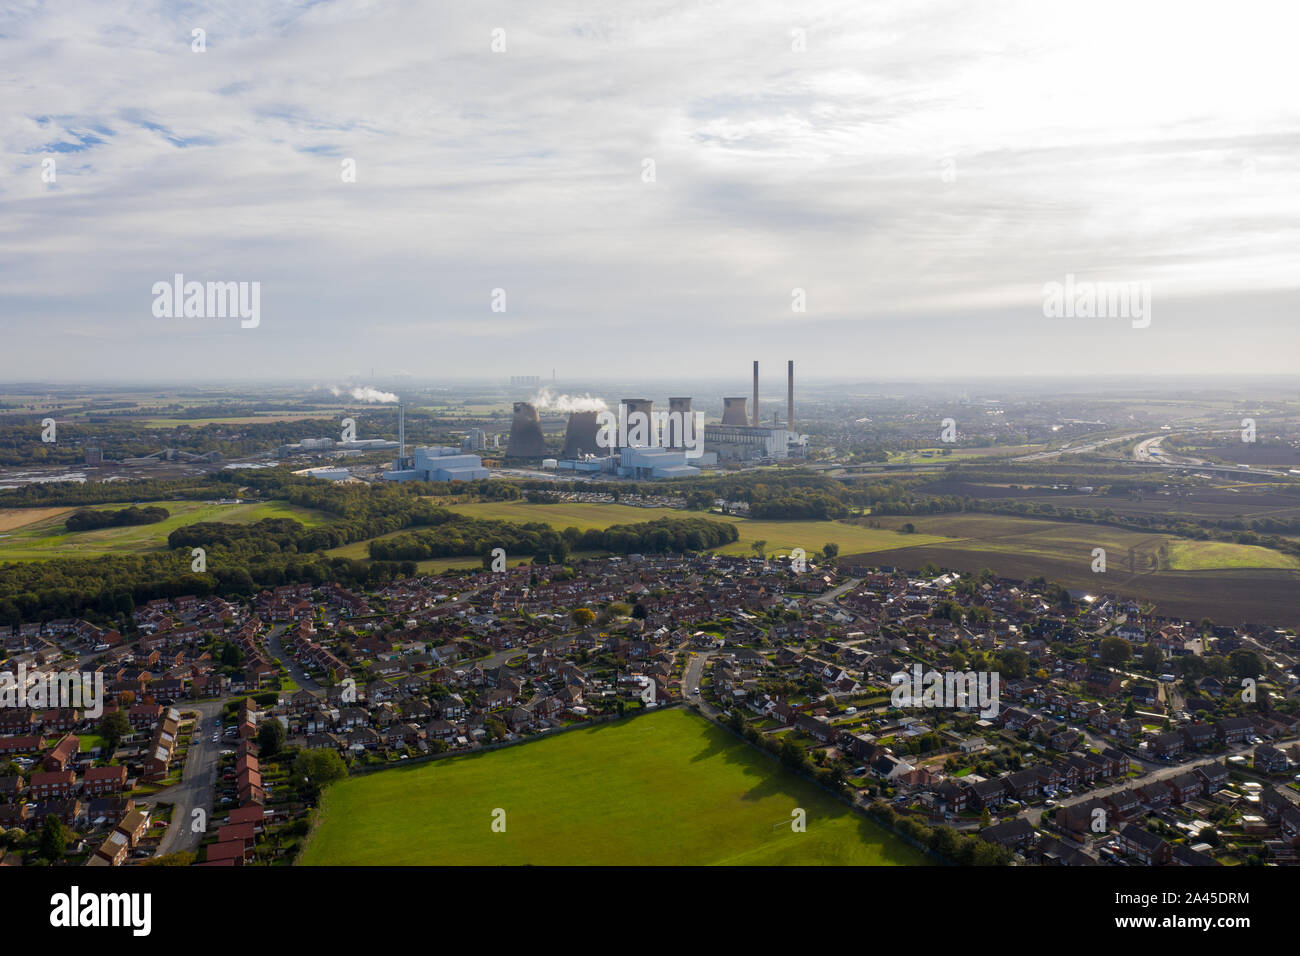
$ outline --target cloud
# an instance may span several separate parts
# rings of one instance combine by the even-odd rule
[[[286,362],[335,379],[356,366],[389,374],[421,355],[421,376],[528,374],[715,372],[740,344],[802,355],[810,373],[868,375],[886,351],[890,367],[951,376],[980,354],[981,372],[1015,374],[1077,357],[1091,370],[1147,370],[1155,346],[1162,368],[1218,372],[1245,337],[1256,356],[1239,370],[1287,372],[1300,343],[1295,263],[1300,257],[1300,119],[1290,102],[1296,79],[1291,34],[1272,23],[1274,6],[1242,0],[1229,19],[1207,4],[1018,0],[994,6],[915,2],[629,0],[597,13],[585,2],[439,4],[330,0],[210,9],[141,0],[69,0],[56,6],[16,2],[0,10],[0,88],[13,108],[0,113],[0,288],[0,375],[98,378],[181,368],[198,377],[284,377]],[[1164,303],[1146,340],[1046,326],[1037,305],[1043,284],[1069,273],[1095,281],[1150,281]],[[150,286],[179,272],[206,281],[260,281],[264,306],[257,330],[152,318]],[[104,330],[94,349],[63,334],[92,324]],[[1213,318],[1203,305],[1236,300],[1243,306]],[[809,311],[792,313],[791,289],[805,289]],[[191,52],[193,28],[207,30],[207,52]],[[495,288],[507,290],[508,311],[491,311]],[[492,30],[505,30],[506,51],[491,52]],[[355,160],[356,182],[343,182],[343,161]],[[793,29],[805,30],[806,50],[792,50]],[[641,180],[645,158],[655,160],[655,181]]]

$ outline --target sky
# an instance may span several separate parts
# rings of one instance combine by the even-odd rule
[[[264,378],[538,376],[722,375],[746,383],[749,360],[796,361],[804,377],[929,380],[980,376],[1290,374],[1300,353],[1300,65],[1293,48],[1298,16],[1289,4],[1035,0],[995,2],[516,2],[106,2],[6,0],[0,17],[0,381]],[[180,273],[186,281],[258,283],[257,321],[167,313],[154,289]],[[1121,313],[1049,315],[1044,290],[1070,276],[1075,288],[1122,287],[1145,305],[1141,320]]]

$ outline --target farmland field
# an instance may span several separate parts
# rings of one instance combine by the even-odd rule
[[[40,509],[0,509],[0,528],[7,529],[0,538],[0,561],[35,561],[61,557],[81,557],[165,550],[168,534],[177,527],[210,520],[244,525],[267,518],[293,518],[308,526],[320,525],[330,520],[329,515],[281,502],[268,502],[220,505],[194,501],[166,501],[145,503],[166,508],[171,516],[158,523],[70,533],[64,527],[65,518],[78,508]],[[120,510],[130,505],[123,503],[94,505],[92,510]]]
[[[1130,595],[1153,602],[1158,613],[1225,621],[1262,622],[1293,626],[1300,622],[1300,571],[1294,557],[1269,549],[1223,542],[1200,542],[1103,526],[966,512],[914,517],[882,517],[874,520],[889,528],[910,521],[920,531],[949,538],[944,544],[864,553],[860,559],[865,563],[893,565],[914,570],[926,563],[973,572],[985,567],[1002,576],[1027,580],[1040,576],[1082,590]],[[1107,551],[1107,572],[1092,573],[1092,549],[1099,547]],[[1169,544],[1170,566],[1156,570],[1162,544]],[[1128,548],[1137,552],[1137,573],[1129,571]],[[843,548],[840,560],[852,559]]]
[[[927,863],[924,855],[753,748],[695,714],[673,709],[568,733],[495,752],[453,758],[350,778],[335,784],[326,792],[318,825],[301,859],[303,865],[519,865],[523,864],[766,865],[898,865]],[[794,833],[789,824],[795,807],[807,811],[807,832]],[[506,832],[491,831],[495,809],[505,810]]]

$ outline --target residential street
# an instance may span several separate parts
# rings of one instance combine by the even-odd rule
[[[1255,745],[1242,745],[1224,753],[1171,764],[1158,763],[1158,769],[1150,771],[1139,778],[1129,778],[1106,787],[1096,789],[1058,801],[1058,806],[1070,806],[1106,796],[1131,787],[1142,786],[1156,781],[1169,779],[1209,764],[1224,762],[1227,757],[1239,754],[1247,754],[1253,751]],[[1027,817],[1034,826],[1039,826],[1044,807],[1032,807],[1022,810],[1020,815]],[[1284,748],[1300,738],[1291,738],[1287,740],[1274,742],[1275,747]]]
[[[162,856],[172,853],[197,849],[204,831],[194,832],[191,826],[192,812],[195,808],[202,808],[210,817],[216,782],[219,752],[223,744],[220,738],[215,744],[212,739],[214,733],[220,734],[221,701],[205,701],[191,707],[200,714],[189,749],[181,783],[138,800],[139,804],[152,807],[161,802],[174,804],[171,821],[155,855]]]

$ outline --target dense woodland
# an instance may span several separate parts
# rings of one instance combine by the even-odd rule
[[[160,522],[170,517],[170,512],[165,508],[154,506],[139,508],[133,506],[127,509],[115,510],[79,510],[70,515],[65,521],[65,528],[70,532],[94,530],[109,527],[136,526]]]

